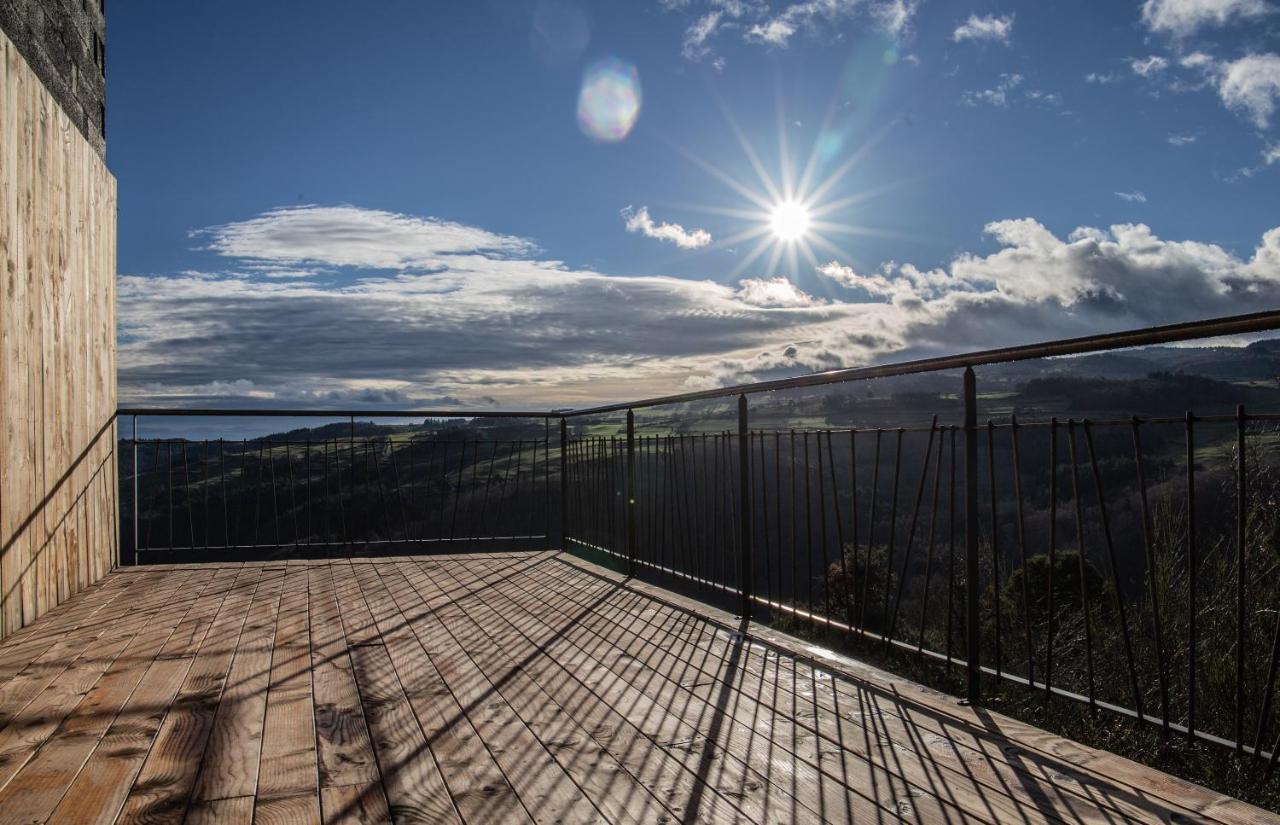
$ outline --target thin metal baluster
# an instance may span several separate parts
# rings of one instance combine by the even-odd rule
[[[896,631],[896,625],[909,571],[915,535],[926,486],[935,435],[937,431],[937,415],[932,418],[927,445],[923,459],[923,464],[908,531],[904,552],[904,560],[886,636],[887,639],[892,638]]]
[[[990,539],[992,559],[995,632],[995,669],[998,677],[1002,675],[1002,622],[1000,572],[1000,558],[998,546],[999,527],[995,455],[995,427],[993,419],[988,419],[987,428],[991,531]]]
[[[822,447],[822,430],[818,430],[815,435],[816,442],[819,516],[820,542],[823,562],[821,576],[821,584],[824,601],[824,615],[829,625],[831,620],[831,608],[829,583],[830,567],[827,524],[826,519],[826,504],[824,472],[825,466]]]
[[[721,453],[721,436],[717,433],[711,435],[711,449],[707,450],[704,443],[704,462],[707,467],[707,487],[710,492],[710,505],[705,517],[710,525],[709,537],[701,555],[698,567],[706,579],[716,578],[714,571],[716,562],[725,558],[723,521],[723,501]]]
[[[872,555],[874,544],[874,535],[879,485],[879,470],[883,430],[877,427],[875,434],[872,477],[870,493],[871,498],[868,525],[868,536],[865,562],[862,575],[863,587],[859,607],[859,628],[865,631],[867,627],[866,620],[866,609],[870,594],[870,584],[872,577]]]
[[[1127,612],[1121,590],[1121,585],[1101,476],[1096,458],[1090,421],[1086,418],[1083,423],[1083,428],[1104,536],[1104,541],[1111,570],[1113,591],[1121,627],[1122,639],[1126,656],[1131,689],[1139,719],[1143,717],[1143,698],[1138,684],[1131,636],[1127,619]]]
[[[478,541],[485,522],[485,515],[487,511],[487,504],[489,496],[499,444],[497,441],[494,441],[491,452],[482,498],[479,518],[475,530],[475,539]],[[533,512],[536,508],[531,507],[529,511]],[[491,535],[495,531],[490,531]]]
[[[813,620],[816,609],[813,591],[814,580],[813,569],[813,516],[811,500],[811,478],[809,440],[810,432],[807,430],[802,433],[803,441],[804,503],[804,509],[806,544],[805,549],[808,601],[807,606],[810,620]]]
[[[242,440],[239,473],[241,488],[236,501],[236,535],[235,544],[239,545],[242,541],[243,512],[245,508],[245,496],[248,489],[248,482],[246,462],[247,441]],[[228,546],[232,546],[232,542],[228,541]]]
[[[889,532],[884,569],[884,591],[883,610],[881,616],[881,630],[884,634],[884,641],[887,646],[889,639],[887,624],[890,610],[890,594],[892,590],[892,575],[896,544],[898,502],[900,485],[902,449],[904,434],[903,428],[897,428],[896,433],[896,440],[893,477],[891,487],[891,495],[889,525]]]
[[[710,570],[710,560],[715,556],[709,554],[704,532],[705,523],[709,520],[715,521],[707,518],[708,478],[714,474],[707,460],[707,433],[689,435],[689,455],[686,476],[687,493],[690,501],[688,534],[692,543],[694,556],[700,558],[699,567],[707,574]],[[699,461],[698,443],[702,444],[703,460]],[[714,574],[704,576],[704,578],[714,579]]]
[[[196,544],[194,534],[194,521],[192,501],[191,480],[188,456],[190,445],[186,440],[181,441],[182,453],[186,506],[188,514],[189,540],[189,547],[195,548]]]
[[[167,541],[167,548],[172,549],[176,546],[173,529],[173,477],[172,440],[165,441],[166,453],[167,497],[168,502],[167,507],[168,528]]]
[[[393,474],[392,481],[395,493],[395,497],[398,502],[401,517],[403,541],[408,541],[411,537],[411,532],[409,528],[407,508],[405,502],[405,497],[399,473],[395,442],[389,437],[387,441],[388,460],[391,465]],[[410,440],[408,449],[412,450],[412,441]]]
[[[228,507],[227,502],[225,464],[225,455],[224,442],[223,438],[218,438],[219,465],[220,486],[223,509],[224,532],[223,543],[224,548],[230,546]]]
[[[798,571],[798,561],[799,551],[798,546],[799,522],[797,504],[795,429],[791,429],[789,439],[790,511],[790,542],[792,607],[798,609],[798,601],[800,594]]]
[[[1019,424],[1016,415],[1011,415],[1010,422],[1014,490],[1016,506],[1017,534],[1022,575],[1021,580],[1028,685],[1034,685],[1034,653],[1030,609],[1029,582],[1030,570],[1027,563],[1023,493],[1020,464]]]
[[[504,531],[502,517],[507,495],[507,487],[516,441],[508,442],[509,447],[507,459],[504,467],[501,484],[499,490],[499,497],[497,513],[494,520],[495,528],[494,533],[515,535],[516,528],[512,527]]]
[[[1244,405],[1238,405],[1236,414],[1238,463],[1237,470],[1236,597],[1235,705],[1234,716],[1235,749],[1239,754],[1243,749],[1244,705],[1244,666],[1246,651],[1246,589],[1245,550],[1247,535],[1247,515],[1248,501],[1246,435],[1246,417]]]
[[[305,509],[306,515],[305,519],[308,537],[308,545],[314,543],[315,532],[313,528],[312,517],[313,510],[312,505],[312,476],[310,464],[310,456],[312,449],[312,443],[309,439],[305,441],[304,464],[304,474],[306,478],[305,486],[306,494]]]
[[[853,565],[852,575],[846,578],[845,613],[846,623],[851,627],[855,626],[854,609],[858,575],[857,571],[859,523],[858,518],[858,500],[856,439],[857,433],[856,428],[849,428],[850,443],[851,501],[850,543]],[[842,546],[841,552],[844,559],[845,551]]]
[[[687,526],[690,515],[689,496],[689,481],[688,460],[685,453],[686,437],[683,433],[678,436],[678,441],[680,453],[679,464],[679,479],[680,495],[677,504],[677,518],[679,525],[678,533],[682,554],[686,561],[686,566],[697,571],[697,576],[704,581],[708,578],[695,549],[691,552]],[[682,510],[680,506],[680,500],[684,501]]]
[[[253,546],[260,546],[261,541],[260,528],[262,520],[261,516],[262,504],[262,492],[263,480],[265,473],[263,457],[264,441],[258,440],[257,473],[254,489],[254,499],[255,509]]]
[[[827,431],[827,464],[832,497],[832,509],[836,533],[837,551],[839,555],[839,569],[844,585],[848,587],[848,568],[844,548],[844,529],[840,511],[839,494],[832,444],[834,431]],[[844,617],[847,619],[847,603]]]
[[[416,436],[411,434],[407,441],[407,449],[409,464],[409,476],[408,509],[414,516],[413,525],[420,528],[419,510],[417,506],[415,493],[417,474],[417,463],[415,454],[419,441]],[[419,530],[406,530],[406,540],[412,540],[421,538]]]
[[[454,496],[450,527],[449,539],[452,543],[456,538],[456,531],[458,508],[462,490],[465,466],[465,457],[467,441],[464,438],[461,443],[461,449],[459,457],[459,462],[457,470],[457,480],[454,491]]]
[[[285,453],[291,504],[290,510],[293,522],[295,537],[294,543],[296,552],[300,544],[295,485],[291,455],[290,445],[288,441],[285,442]]]
[[[200,468],[203,491],[203,518],[204,550],[208,550],[210,546],[209,537],[210,514],[209,509],[210,484],[209,473],[209,442],[206,438],[202,443]]]
[[[701,460],[701,488],[703,492],[698,510],[698,522],[703,525],[703,539],[701,543],[703,554],[712,553],[712,535],[717,522],[716,510],[719,506],[716,468],[710,459],[717,454],[716,446],[718,442],[716,436],[712,436],[712,442],[708,448],[706,432],[700,437],[703,444],[703,460]]]
[[[1162,736],[1168,737],[1170,717],[1166,675],[1166,665],[1158,590],[1154,542],[1148,498],[1143,454],[1140,435],[1140,419],[1135,415],[1131,421],[1135,455],[1135,462],[1140,500],[1142,524],[1148,574],[1148,585],[1150,593],[1157,660],[1157,674],[1161,705],[1161,718]],[[1261,731],[1258,736],[1260,745]]]
[[[1096,714],[1097,708],[1096,704],[1092,646],[1092,637],[1087,585],[1088,580],[1085,544],[1083,505],[1079,491],[1078,467],[1076,449],[1076,419],[1068,419],[1068,437],[1069,457],[1071,466],[1072,492],[1076,516],[1081,605],[1085,636],[1086,651],[1087,697],[1091,712]]]
[[[956,468],[956,452],[957,428],[953,426],[950,430],[951,435],[949,449],[948,542],[948,603],[946,619],[946,660],[950,664],[952,660],[954,605],[955,588],[956,584],[955,569],[956,554],[955,550],[956,522],[955,514]]]
[[[518,502],[522,500],[520,494],[523,465],[523,440],[517,440],[516,445],[516,457],[515,484],[513,496],[513,500]],[[519,512],[517,509],[516,514],[513,520],[512,535],[519,534]],[[581,513],[581,504],[578,511]],[[578,479],[575,472],[575,480]],[[581,488],[580,483],[577,487]]]
[[[390,507],[382,477],[381,465],[378,460],[379,447],[376,441],[371,438],[365,441],[365,466],[368,467],[370,458],[372,458],[373,469],[376,487],[383,517],[385,535],[388,542],[392,541],[393,532],[390,526]]]
[[[774,456],[775,500],[779,509],[775,523],[775,562],[776,566],[777,600],[779,605],[784,604],[783,591],[783,528],[781,475],[781,433],[775,430],[774,435]]]
[[[544,534],[547,547],[551,547],[553,543],[552,532],[552,506],[554,502],[551,483],[550,417],[544,419],[543,460],[544,517],[543,524]]]
[[[531,464],[528,473],[528,481],[529,491],[526,495],[530,498],[529,517],[526,535],[531,536],[535,533],[536,513],[536,508],[532,499],[532,492],[536,483],[537,458],[538,454],[538,442],[536,439],[531,441]]]
[[[1185,421],[1186,459],[1185,463],[1187,528],[1186,539],[1188,583],[1188,707],[1187,736],[1189,742],[1195,740],[1197,686],[1197,614],[1198,605],[1197,590],[1198,569],[1195,510],[1195,465],[1194,414],[1188,410]],[[1273,750],[1272,761],[1274,765],[1275,754]]]
[[[1054,584],[1054,573],[1056,565],[1057,535],[1057,504],[1058,500],[1057,483],[1058,478],[1057,455],[1057,434],[1059,423],[1055,416],[1050,422],[1049,467],[1049,533],[1047,587],[1047,619],[1045,681],[1046,699],[1052,699],[1052,672],[1054,645],[1056,640],[1056,610]]]
[[[335,470],[334,476],[337,487],[341,531],[344,546],[351,546],[351,540],[345,515],[345,492],[342,481],[341,455],[338,441],[334,439],[333,444],[333,455]],[[352,481],[354,484],[354,466],[352,470],[353,475]],[[351,492],[354,496],[354,488]]]
[[[1272,646],[1265,685],[1264,699],[1258,719],[1257,730],[1254,742],[1254,760],[1260,758],[1262,746],[1272,708],[1273,696],[1277,673],[1278,659],[1280,655],[1280,616],[1278,616]]]
[[[674,524],[673,519],[674,497],[674,491],[672,448],[672,436],[668,435],[664,437],[664,497],[665,501],[663,515],[665,541],[664,544],[668,568],[674,571],[678,569],[678,560],[674,544]]]
[[[931,500],[929,530],[927,541],[923,591],[918,630],[917,653],[919,661],[923,661],[923,646],[927,617],[927,613],[936,535],[936,528],[940,491],[941,474],[945,434],[940,431],[937,439],[938,443],[937,455],[934,468],[934,481]]]
[[[774,588],[772,578],[772,566],[770,562],[770,557],[769,536],[770,538],[767,474],[767,463],[765,439],[765,433],[761,432],[752,435],[758,436],[760,467],[759,472],[762,527],[760,547],[764,553],[763,564],[763,569],[765,581],[766,601],[770,604],[774,604]]]
[[[275,536],[275,546],[280,547],[282,543],[280,536],[280,518],[278,506],[277,483],[275,468],[274,452],[270,442],[267,442],[267,447],[266,454],[268,458],[270,472],[273,521]]]

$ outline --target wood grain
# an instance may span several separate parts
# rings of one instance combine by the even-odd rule
[[[163,566],[116,571],[0,644],[0,711],[0,822],[106,823],[251,822],[734,822],[1105,823],[1193,821],[1239,825],[1280,821],[1276,816],[1141,766],[954,701],[851,660],[815,660],[811,647],[764,627],[740,637],[728,614],[557,553],[540,552]]]
[[[0,638],[11,635],[98,580],[115,565],[117,480],[113,418],[116,405],[115,285],[115,181],[93,148],[85,141],[6,36],[0,32],[0,358],[0,544]]]

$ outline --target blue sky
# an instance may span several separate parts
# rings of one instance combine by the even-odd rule
[[[574,403],[1275,306],[1280,287],[1280,177],[1280,7],[1272,0],[1114,0],[1090,3],[879,0],[636,0],[477,0],[469,2],[114,4],[108,20],[108,163],[118,179],[122,397],[162,403]],[[810,230],[788,243],[770,229],[774,204],[792,199],[812,212]]]

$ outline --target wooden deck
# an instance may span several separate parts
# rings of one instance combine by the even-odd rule
[[[742,638],[727,615],[560,554],[531,553],[136,568],[119,571],[0,645],[0,821],[7,822],[524,822],[1039,822],[1272,822],[1277,818],[1237,801],[956,701],[761,628]]]

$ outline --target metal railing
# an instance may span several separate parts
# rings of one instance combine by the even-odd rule
[[[122,511],[128,524],[122,532],[122,560],[174,561],[215,558],[346,554],[410,549],[545,546],[552,531],[550,419],[547,414],[482,411],[465,419],[523,421],[520,433],[486,432],[437,425],[436,429],[376,427],[375,420],[415,418],[440,422],[463,417],[442,411],[339,412],[307,410],[192,410],[122,409],[119,414],[130,418],[131,436],[122,440]],[[227,418],[346,418],[316,433],[232,439],[139,438],[138,419],[173,416]]]
[[[358,535],[336,533],[329,506],[326,533],[310,526],[317,510],[296,505],[298,462],[337,452],[338,444],[244,442],[229,449],[259,477],[295,473],[283,522],[274,508],[270,545],[351,549],[513,535],[613,559],[634,573],[667,577],[731,600],[743,617],[847,634],[963,673],[967,700],[980,703],[984,684],[1015,683],[1055,699],[1152,723],[1164,733],[1216,743],[1275,762],[1275,690],[1280,661],[1280,486],[1280,411],[1237,403],[1248,398],[1207,397],[1175,415],[1144,413],[1140,405],[1121,414],[1054,416],[1050,402],[1016,410],[981,392],[978,371],[1004,364],[1280,329],[1280,312],[1265,313],[811,375],[558,412],[387,411],[386,417],[528,418],[543,425],[533,474],[541,481],[532,506],[542,530],[481,529],[495,517],[488,495],[510,481],[503,459],[525,460],[521,440],[472,438],[480,462],[467,462],[466,447],[395,446],[396,439],[346,439],[340,471],[323,474],[331,487],[347,478],[345,506],[365,507],[384,523]],[[851,402],[838,410],[847,423],[791,426],[778,398],[841,384],[866,384],[925,375],[952,389],[913,406]],[[135,458],[167,447],[135,440],[133,470],[121,478],[152,492],[144,511],[173,513],[158,502],[174,463]],[[206,536],[180,523],[155,545],[256,547],[234,527]],[[369,412],[239,410],[235,414],[370,418]],[[430,449],[459,461],[451,470],[423,470]],[[121,410],[121,415],[214,415],[214,410]],[[450,504],[469,517],[444,531]],[[352,497],[357,472],[377,479]],[[303,467],[304,492],[321,477]],[[189,464],[192,441],[176,451]]]

